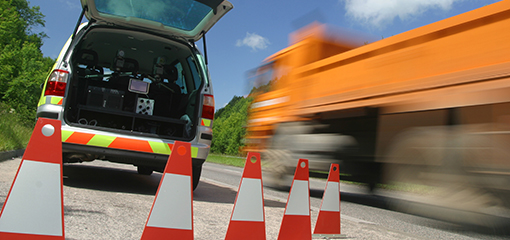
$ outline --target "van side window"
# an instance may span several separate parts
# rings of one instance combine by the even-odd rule
[[[181,63],[179,61],[175,66],[177,70],[178,74],[178,78],[177,79],[176,84],[180,87],[183,94],[188,94],[188,90],[186,84],[183,72],[183,68]]]
[[[201,85],[202,81],[200,73],[199,75],[197,64],[195,62],[194,57],[193,59],[190,55],[187,59],[188,64],[190,68],[192,74],[194,86],[194,89],[198,89]]]

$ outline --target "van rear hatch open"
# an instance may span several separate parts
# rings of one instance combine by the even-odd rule
[[[194,130],[198,117],[200,90],[205,81],[205,76],[199,67],[195,50],[189,43],[165,38],[142,32],[103,26],[97,26],[87,30],[73,50],[71,57],[72,74],[68,83],[68,93],[65,105],[65,119],[69,124],[89,128],[119,131],[117,132],[142,134],[170,139],[191,140],[194,136]]]
[[[127,27],[133,29],[147,30],[151,32],[166,35],[170,33],[174,36],[178,36],[193,42],[197,41],[224,15],[234,7],[230,2],[221,0],[132,0],[128,1],[106,0],[81,0],[82,6],[85,11],[85,15],[89,21],[97,21]]]

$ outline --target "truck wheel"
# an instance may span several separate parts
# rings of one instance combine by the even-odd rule
[[[137,172],[142,175],[151,175],[153,173],[153,169],[149,167],[145,166],[137,166]]]
[[[449,141],[451,134],[448,128],[442,127],[423,127],[407,130],[399,134],[394,140],[386,154],[385,161],[384,182],[411,184],[427,185],[434,186],[442,182],[437,177],[437,169],[441,167],[446,157]]]
[[[202,165],[193,165],[192,168],[193,187],[193,189],[194,191],[197,187],[199,183],[200,178],[202,169]]]
[[[408,183],[412,190],[418,191],[413,202],[403,204],[398,202],[390,204],[394,209],[422,216],[463,224],[493,228],[499,226],[500,218],[491,213],[508,210],[504,205],[504,201],[490,191],[491,184],[483,184],[485,180],[493,179],[495,177],[484,178],[480,174],[470,173],[469,169],[481,169],[475,164],[479,163],[483,164],[487,157],[492,156],[486,152],[494,154],[498,152],[493,139],[483,137],[489,131],[481,131],[477,134],[465,131],[461,128],[443,127],[423,127],[407,131],[395,143],[394,147],[387,156],[386,173],[387,179],[403,183]]]
[[[289,189],[292,183],[293,170],[287,166],[289,161],[293,161],[289,151],[285,150],[268,149],[262,154],[262,158],[263,170],[265,174],[264,185],[274,188],[279,189]]]

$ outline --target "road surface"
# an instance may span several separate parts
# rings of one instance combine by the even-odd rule
[[[161,173],[155,173],[149,176],[138,175],[134,166],[99,161],[85,163],[64,165],[64,211],[66,239],[139,239],[141,235],[156,193],[161,177]],[[353,185],[341,184],[342,199],[341,204],[342,215],[341,220],[342,233],[349,239],[509,239],[510,235],[495,235],[491,232],[470,231],[464,227],[425,218],[387,210],[387,204],[384,198],[367,194],[364,188]],[[227,229],[242,172],[241,168],[206,163],[203,170],[201,182],[193,194],[194,228],[195,239],[224,239]],[[284,212],[288,193],[264,187],[266,229],[267,239],[276,239]],[[0,162],[0,207],[4,202],[21,160],[17,158]],[[325,181],[320,179],[310,179],[312,231],[318,213]]]

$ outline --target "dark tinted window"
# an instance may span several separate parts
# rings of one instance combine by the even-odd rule
[[[98,12],[125,17],[134,17],[158,22],[164,25],[188,31],[193,30],[212,9],[208,6],[193,0],[132,0],[128,1],[122,0],[95,0],[95,4]]]

